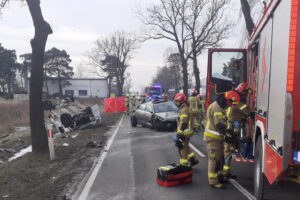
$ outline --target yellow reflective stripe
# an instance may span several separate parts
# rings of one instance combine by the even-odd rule
[[[215,158],[216,156],[216,154],[212,153],[210,154],[209,155],[210,158]]]
[[[219,116],[223,117],[223,113],[221,112],[214,112],[214,116]]]
[[[226,116],[229,117],[230,116],[232,111],[232,107],[230,107],[227,109]]]
[[[189,154],[188,155],[188,159],[190,159],[194,157],[195,155],[195,153],[193,152]]]
[[[206,128],[210,128],[210,120],[208,120],[206,126]]]
[[[188,117],[189,116],[185,114],[181,114],[179,117],[181,120]]]
[[[180,159],[180,164],[185,165],[189,164],[188,163],[188,160],[186,159]]]
[[[239,132],[241,130],[236,128],[235,127],[234,132]]]
[[[205,133],[206,132],[219,136],[222,136],[220,133],[209,129],[205,129]]]
[[[231,126],[228,122],[227,126],[227,130],[230,130]]]
[[[210,137],[221,140],[225,138],[223,136],[219,136],[212,134],[208,132],[205,132],[204,134],[209,137]]]
[[[223,171],[224,170],[228,171],[230,168],[230,166],[226,165],[224,165],[223,167]]]
[[[245,103],[240,109],[242,110],[246,108],[247,106]]]
[[[210,178],[217,178],[218,176],[218,174],[216,173],[210,173],[209,171],[208,176]]]
[[[188,135],[193,133],[193,130],[187,129],[185,130],[182,132],[180,132],[184,135]]]
[[[159,167],[159,168],[167,171],[171,169],[170,168],[163,166],[161,167]]]

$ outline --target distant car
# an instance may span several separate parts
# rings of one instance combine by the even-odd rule
[[[149,127],[156,130],[169,129],[175,129],[177,126],[177,115],[178,109],[176,105],[171,101],[155,100],[157,101],[152,101],[142,104],[138,106],[135,112],[131,117],[131,123],[132,127],[136,127],[138,124],[141,125]]]

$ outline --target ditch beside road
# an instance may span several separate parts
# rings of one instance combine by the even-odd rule
[[[118,113],[110,114],[102,113],[102,122],[100,125],[86,129],[62,134],[55,139],[55,152],[56,156],[55,160],[51,161],[47,158],[29,153],[13,161],[0,164],[0,199],[33,200],[41,199],[45,200],[70,199],[70,198],[76,190],[76,188],[93,165],[95,158],[99,156],[116,123],[122,115]],[[23,137],[21,141],[26,141],[30,140],[28,135]],[[14,148],[14,144],[18,145],[18,138],[16,141],[12,142],[10,147]]]

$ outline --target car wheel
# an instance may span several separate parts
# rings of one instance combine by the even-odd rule
[[[257,200],[261,200],[263,199],[264,189],[264,175],[262,171],[262,164],[263,160],[262,149],[262,139],[263,138],[259,137],[256,143],[255,153],[255,157],[254,178],[254,194]]]
[[[71,127],[70,126],[72,122],[72,116],[68,113],[63,113],[60,117],[61,122],[65,128]]]
[[[131,125],[132,127],[136,127],[137,125],[137,120],[136,116],[131,116]]]

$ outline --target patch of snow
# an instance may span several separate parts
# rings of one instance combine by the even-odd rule
[[[72,138],[76,138],[79,134],[76,134],[71,136]]]
[[[19,132],[28,130],[31,128],[28,126],[15,126],[14,129],[15,127],[15,131]]]
[[[8,163],[9,162],[18,158],[30,152],[32,152],[32,146],[31,145],[29,146],[28,147],[21,150],[13,156],[8,159]]]
[[[63,143],[62,146],[69,146],[69,144],[67,143]]]

